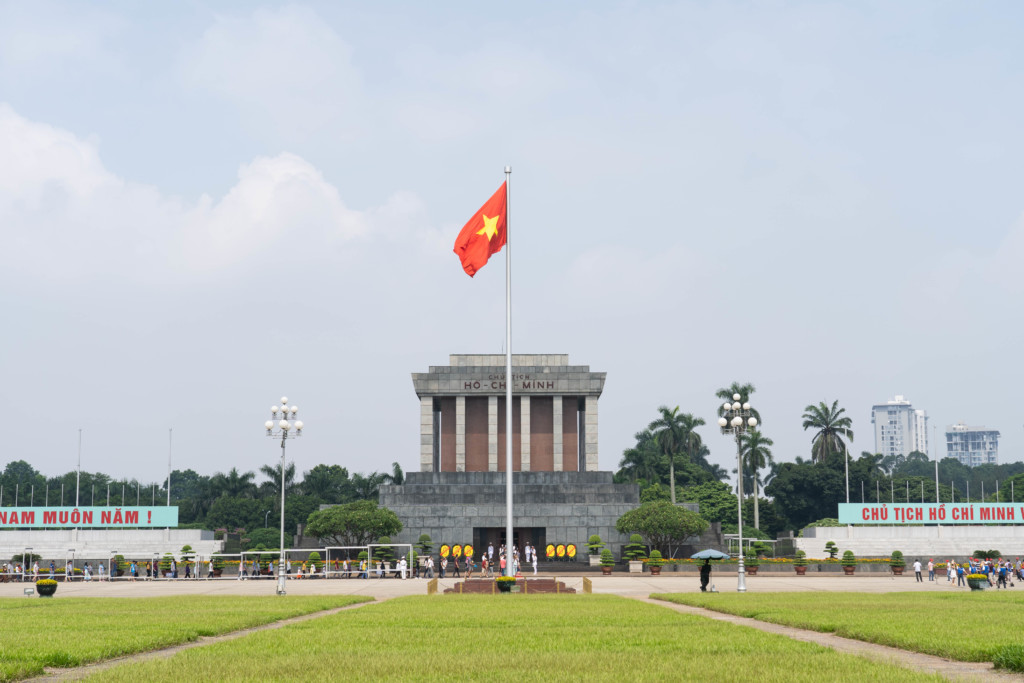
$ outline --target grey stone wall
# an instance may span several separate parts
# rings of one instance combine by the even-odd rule
[[[513,524],[515,528],[539,527],[546,528],[546,543],[574,543],[578,549],[578,561],[586,562],[586,542],[591,534],[598,534],[618,558],[628,537],[615,531],[615,523],[622,514],[639,506],[639,486],[632,484],[614,484],[611,472],[515,472],[513,476]],[[409,472],[403,485],[385,485],[380,488],[380,504],[394,511],[402,521],[405,529],[392,540],[398,543],[415,543],[422,533],[429,534],[436,548],[443,543],[474,543],[473,530],[478,527],[504,528],[506,522],[505,477],[504,472]],[[482,548],[476,548],[478,558]]]

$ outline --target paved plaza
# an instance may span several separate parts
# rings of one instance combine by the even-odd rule
[[[216,579],[140,580],[133,582],[121,579],[110,582],[77,582],[59,584],[56,597],[142,597],[188,595],[261,595],[274,594],[277,582],[270,579],[240,580],[232,579]],[[747,592],[779,592],[830,591],[879,593],[901,591],[968,591],[966,587],[956,588],[943,577],[933,582],[916,582],[912,574],[898,577],[885,574],[855,576],[831,575],[799,577],[795,575],[746,577]],[[631,597],[643,597],[660,592],[699,592],[699,579],[696,574],[632,575],[623,572],[609,576],[587,573],[540,573],[537,578],[558,578],[581,594],[584,576],[591,579],[593,592]],[[428,581],[424,579],[292,579],[287,582],[287,593],[293,595],[366,595],[381,599],[410,595],[426,594]],[[736,573],[723,573],[712,574],[712,583],[719,592],[736,592]],[[0,597],[21,597],[33,583],[0,583]],[[439,581],[438,592],[452,587],[462,579],[447,578]]]

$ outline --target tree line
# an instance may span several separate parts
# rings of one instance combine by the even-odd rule
[[[179,527],[235,530],[280,529],[281,468],[263,464],[258,471],[240,471],[236,468],[206,476],[189,469],[172,471],[170,478],[170,505],[179,507]],[[294,462],[285,466],[285,533],[293,534],[321,505],[335,505],[364,500],[377,502],[382,484],[403,484],[405,475],[397,461],[390,472],[351,473],[344,466],[319,464],[303,473],[301,481],[297,481]],[[44,506],[74,506],[75,502],[77,471],[47,478],[24,460],[8,462],[0,478],[3,506]],[[96,505],[127,506],[167,505],[167,482],[143,483],[135,479],[117,479],[106,474],[81,471],[78,487],[78,503],[80,507]]]
[[[759,413],[751,409],[759,424],[740,436],[740,472],[743,482],[744,535],[771,537],[784,530],[798,531],[810,524],[834,521],[838,503],[846,501],[846,467],[849,471],[850,502],[935,501],[935,462],[920,452],[888,457],[862,450],[858,457],[849,450],[854,437],[852,420],[838,402],[808,404],[801,418],[803,427],[810,437],[808,459],[797,455],[794,462],[777,462],[772,453],[773,441],[765,435]],[[710,453],[699,430],[706,422],[676,407],[660,406],[656,418],[635,435],[635,445],[623,451],[615,481],[640,484],[642,501],[698,502],[701,517],[710,522],[721,522],[724,533],[737,532],[737,491],[727,483],[729,471],[708,461]],[[1018,501],[1024,499],[1024,462],[969,467],[948,456],[938,463],[940,501]],[[755,386],[736,382],[715,392],[716,399],[730,401],[739,393],[741,403],[749,402]],[[718,416],[726,412],[720,403]]]

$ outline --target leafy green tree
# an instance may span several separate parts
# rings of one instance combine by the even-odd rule
[[[403,527],[396,514],[387,508],[379,507],[375,501],[362,500],[317,511],[309,515],[306,530],[307,535],[329,540],[335,545],[350,546],[365,545],[382,536],[391,536],[401,531]]]
[[[828,459],[831,455],[839,453],[846,453],[846,445],[843,439],[853,440],[852,419],[843,415],[846,409],[838,407],[838,401],[834,401],[830,408],[825,402],[820,402],[818,406],[808,404],[803,415],[803,430],[816,429],[812,444],[812,457],[815,462],[821,463]]]
[[[301,487],[305,494],[316,497],[327,504],[338,504],[350,502],[355,499],[348,470],[342,466],[318,464],[309,471],[305,473]]]
[[[737,495],[726,483],[715,481],[683,488],[680,493],[682,501],[699,503],[699,515],[710,522],[735,523],[737,515]]]
[[[240,473],[236,468],[232,468],[227,474],[217,473],[212,477],[212,484],[217,498],[223,497],[236,498],[255,498],[258,489],[254,483],[255,473],[251,472]]]
[[[845,498],[844,474],[842,468],[842,458],[834,456],[820,466],[809,462],[791,463],[782,463],[777,466],[775,478],[765,488],[765,493],[774,499],[779,510],[784,517],[788,529],[800,529],[815,520],[836,515],[835,501]]]
[[[741,460],[745,469],[750,472],[753,484],[754,514],[754,528],[760,528],[759,504],[758,504],[760,480],[759,471],[773,463],[772,453],[769,447],[773,445],[772,440],[763,436],[760,431],[754,429],[744,433],[740,437],[740,446]]]
[[[697,514],[667,501],[658,501],[647,503],[622,515],[616,522],[616,529],[623,534],[640,533],[651,546],[669,551],[669,544],[682,542],[687,538],[701,534],[708,528],[708,523]]]

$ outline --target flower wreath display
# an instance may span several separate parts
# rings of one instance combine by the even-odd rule
[[[440,549],[440,554],[443,558],[447,558],[450,553],[450,548],[447,544],[443,544]]]
[[[545,549],[546,557],[551,558],[555,556],[555,546],[551,544],[548,544]]]

